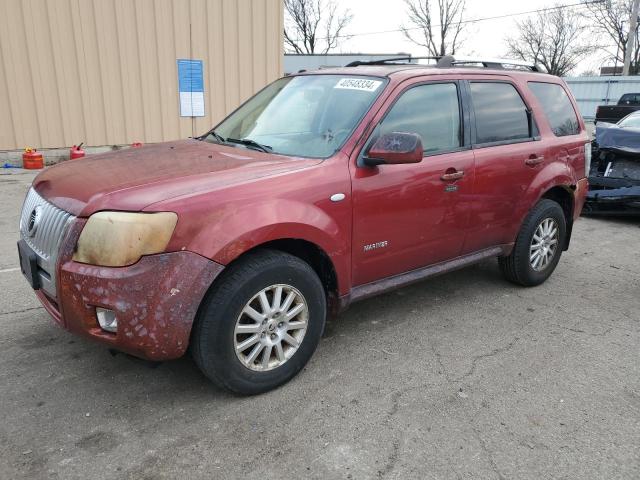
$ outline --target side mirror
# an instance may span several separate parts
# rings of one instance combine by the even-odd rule
[[[423,148],[421,138],[418,134],[412,133],[392,132],[394,133],[385,134],[378,138],[363,159],[364,166],[375,166],[383,164],[397,164],[418,163],[422,161],[423,155]]]

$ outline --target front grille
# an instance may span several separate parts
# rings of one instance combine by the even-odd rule
[[[55,268],[61,243],[69,225],[76,217],[46,201],[31,187],[24,202],[20,222],[20,235],[34,251],[38,257],[38,264],[42,287],[45,292],[54,299],[56,298],[56,281]]]

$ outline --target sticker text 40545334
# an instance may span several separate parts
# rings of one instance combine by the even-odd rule
[[[363,78],[342,78],[337,83],[334,88],[343,89],[348,89],[365,91],[372,92],[376,90],[382,83],[382,81]]]

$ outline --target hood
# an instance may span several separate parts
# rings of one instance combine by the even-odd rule
[[[158,202],[182,195],[213,190],[254,180],[259,178],[301,169],[317,164],[320,160],[289,157],[190,139],[156,144],[97,155],[92,155],[80,160],[66,161],[46,169],[36,177],[32,185],[40,195],[58,207],[77,216],[87,216],[96,211],[110,209],[115,210],[138,211]]]
[[[604,122],[599,122],[596,126],[595,138],[599,148],[604,149],[615,149],[632,153],[640,153],[640,129],[634,128],[624,128],[617,125]]]

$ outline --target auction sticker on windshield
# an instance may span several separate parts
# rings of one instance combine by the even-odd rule
[[[376,80],[357,78],[342,78],[337,83],[334,88],[343,89],[349,89],[367,91],[372,92],[376,90],[380,85],[383,81]]]

